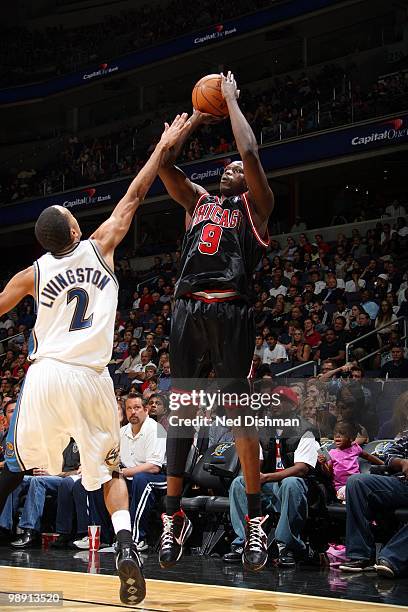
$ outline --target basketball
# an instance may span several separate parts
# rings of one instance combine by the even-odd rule
[[[195,109],[203,113],[207,113],[219,117],[223,117],[228,115],[228,110],[227,105],[221,93],[221,79],[220,75],[214,74],[210,74],[200,79],[194,87],[192,94],[192,102]]]

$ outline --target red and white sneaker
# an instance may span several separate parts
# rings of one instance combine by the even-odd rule
[[[181,557],[183,552],[183,546],[185,542],[191,534],[192,530],[192,523],[181,508],[179,511],[172,515],[162,514],[163,528],[163,532],[160,541],[159,561],[162,568],[168,568],[174,566]]]
[[[267,520],[268,516],[262,517],[257,517],[250,519],[246,515],[246,539],[242,559],[244,567],[249,570],[254,571],[258,571],[263,568],[266,563],[268,558],[267,545],[267,537],[262,527],[263,523]]]

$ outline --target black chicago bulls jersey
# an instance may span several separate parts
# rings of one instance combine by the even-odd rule
[[[199,199],[193,213],[191,223],[184,236],[180,266],[180,276],[176,286],[175,298],[197,292],[214,291],[233,291],[245,300],[249,299],[252,276],[264,250],[268,245],[267,239],[260,237],[255,227],[246,194],[223,199],[204,193]]]

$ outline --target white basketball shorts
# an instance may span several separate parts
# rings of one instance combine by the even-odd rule
[[[102,373],[98,373],[90,368],[66,364],[52,359],[44,358],[33,363],[27,373],[11,422],[6,444],[6,460],[10,471],[20,471],[38,467],[45,468],[52,476],[62,472],[62,454],[72,437],[77,443],[80,454],[83,486],[89,491],[95,490],[111,479],[113,471],[119,463],[119,419],[112,381],[107,370]]]

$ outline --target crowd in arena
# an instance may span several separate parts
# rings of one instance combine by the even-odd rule
[[[408,71],[393,75],[375,83],[366,91],[356,84],[351,95],[347,84],[353,73],[346,75],[344,69],[335,64],[329,64],[316,72],[310,71],[295,78],[290,76],[275,79],[269,87],[256,92],[246,89],[242,92],[241,106],[260,143],[294,136],[383,114],[399,107],[401,96],[408,93]],[[80,186],[104,181],[113,178],[134,176],[142,166],[153,145],[147,141],[144,129],[152,126],[158,117],[146,118],[135,126],[125,126],[119,131],[104,136],[83,138],[79,135],[72,135],[62,140],[60,151],[49,165],[43,168],[22,167],[2,176],[0,183],[0,203],[13,202],[32,197],[37,197]],[[180,157],[181,162],[190,162],[230,153],[236,149],[229,122],[222,122],[217,125],[209,125],[202,127],[186,146]],[[317,111],[317,99],[321,107]],[[334,89],[338,95],[333,97]]]
[[[250,377],[255,389],[278,389],[281,397],[280,413],[299,417],[302,428],[310,428],[319,444],[329,443],[329,454],[297,459],[310,464],[313,460],[331,479],[338,502],[344,502],[346,483],[350,475],[350,489],[359,487],[357,456],[379,465],[390,460],[387,453],[373,456],[364,450],[364,445],[375,440],[405,439],[408,422],[408,397],[405,386],[408,375],[408,364],[404,322],[408,314],[408,276],[404,265],[408,236],[404,204],[394,201],[385,212],[391,216],[363,235],[355,228],[349,238],[340,233],[332,243],[319,233],[309,239],[305,232],[289,238],[285,244],[273,239],[254,276],[253,299],[256,330],[255,349]],[[146,551],[152,538],[148,516],[165,488],[165,438],[170,416],[169,397],[172,387],[169,341],[174,289],[180,263],[180,251],[157,257],[139,291],[135,291],[136,282],[125,261],[117,262],[116,271],[121,285],[120,308],[116,316],[113,350],[109,370],[114,383],[121,426],[121,468],[132,496],[131,514],[139,550]],[[27,476],[0,516],[1,535],[16,548],[25,548],[39,542],[46,497],[53,496],[57,503],[53,519],[59,536],[55,545],[88,548],[87,524],[102,524],[102,542],[109,544],[113,538],[101,494],[86,494],[81,484],[80,460],[74,440],[65,451],[60,475],[50,477],[40,465],[32,476]],[[0,436],[0,468],[5,464],[7,429],[28,367],[29,333],[35,322],[32,300],[26,299],[16,310],[0,319],[1,362],[0,367],[0,392],[4,417]],[[281,458],[275,457],[275,467],[265,463],[264,494],[273,503],[275,481],[285,482],[279,489],[282,503],[295,504],[301,514],[307,514],[307,495],[304,489],[312,484],[299,473],[296,478],[286,478],[287,458],[283,451]],[[231,520],[236,536],[225,562],[240,560],[243,538],[242,500],[244,488],[239,476],[232,483],[229,494]],[[304,544],[300,538],[294,540],[290,514],[280,517],[277,527],[278,539],[286,545],[278,551],[281,566],[292,566]],[[196,441],[203,453],[214,445],[233,441],[231,427],[219,425],[215,418],[223,410],[219,407],[209,414],[214,423],[197,432]],[[352,473],[337,478],[334,466],[352,452],[354,459]],[[141,447],[135,428],[136,420],[151,431],[149,443]],[[348,503],[354,504],[353,521],[363,521],[359,504],[365,489],[356,498],[347,493]],[[18,504],[22,491],[27,495],[17,523],[21,534],[13,535]],[[149,491],[146,512],[139,513],[137,504],[147,487]],[[262,429],[259,434],[263,451],[268,452],[269,433]],[[303,366],[291,377],[278,378],[281,373],[296,366]],[[353,547],[361,549],[357,524]],[[343,440],[334,453],[331,440]],[[153,434],[152,421],[157,421],[160,429]],[[406,451],[399,448],[397,457],[405,457]],[[138,463],[133,459],[137,443]],[[396,505],[406,503],[401,496]]]
[[[1,31],[0,46],[2,82],[8,85],[20,84],[36,80],[32,75],[36,73],[50,77],[73,71],[90,64],[123,54],[180,36],[188,32],[204,29],[215,23],[221,23],[226,20],[270,6],[278,0],[254,0],[248,9],[248,4],[243,0],[238,0],[232,5],[224,0],[220,0],[215,5],[208,0],[201,2],[199,15],[193,14],[189,9],[188,0],[170,0],[164,10],[172,19],[164,19],[161,11],[154,5],[148,3],[137,8],[123,11],[118,15],[107,15],[102,22],[69,29],[61,26],[48,27],[43,30],[20,27],[6,27]]]

